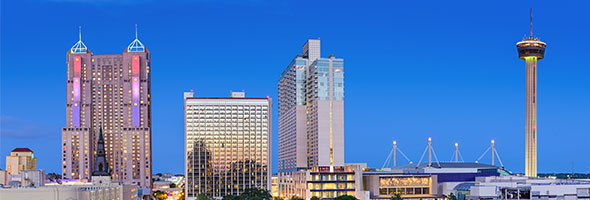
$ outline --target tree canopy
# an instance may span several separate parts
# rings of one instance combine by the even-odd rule
[[[264,189],[256,188],[249,188],[251,189],[246,189],[239,197],[238,195],[238,200],[273,200],[272,196],[271,195],[268,190]]]
[[[350,195],[341,195],[343,196],[339,196],[334,199],[335,200],[357,200],[359,199],[355,197]]]
[[[451,194],[447,197],[451,200],[457,200],[457,197],[452,193],[449,193]]]
[[[391,200],[403,200],[403,199],[399,193],[394,194],[391,198]]]

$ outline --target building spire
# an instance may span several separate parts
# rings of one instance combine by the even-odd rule
[[[82,43],[81,36],[81,26],[79,26],[79,41],[75,43],[73,47],[70,50],[70,52],[74,54],[79,53],[87,53],[87,48],[83,42]]]
[[[99,135],[97,143],[97,147],[95,159],[94,168],[92,172],[92,176],[110,176],[109,167],[108,163],[106,159],[106,155],[104,145],[103,126],[101,122],[99,130]]]
[[[135,24],[135,38],[129,46],[128,45],[127,52],[145,52],[145,48],[143,44],[138,40],[138,37],[137,24]]]
[[[135,24],[135,34],[136,38],[134,39],[138,39],[138,35],[137,24]]]
[[[533,38],[533,17],[532,13],[533,9],[531,7],[530,10],[530,38]]]

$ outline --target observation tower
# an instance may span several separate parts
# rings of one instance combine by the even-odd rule
[[[531,7],[530,28],[530,37],[521,41],[516,44],[520,60],[525,60],[526,64],[526,100],[525,145],[525,176],[536,177],[537,175],[537,102],[537,61],[544,58],[546,44],[533,36],[532,31],[532,9]]]

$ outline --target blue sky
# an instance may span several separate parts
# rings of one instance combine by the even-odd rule
[[[442,161],[449,161],[457,141],[465,161],[475,161],[494,138],[503,164],[512,172],[524,172],[524,149],[525,63],[517,58],[515,43],[529,32],[529,7],[534,2],[534,34],[548,44],[545,59],[538,64],[538,172],[585,172],[590,172],[590,159],[587,160],[590,117],[590,64],[583,60],[590,58],[588,1],[337,1],[197,0],[148,1],[132,0],[14,0],[1,2],[1,121],[0,154],[3,158],[15,147],[30,147],[38,158],[38,167],[54,173],[60,169],[60,130],[65,124],[66,51],[78,40],[78,26],[82,26],[84,42],[94,54],[119,54],[134,38],[134,23],[139,25],[139,38],[152,53],[153,166],[155,172],[183,173],[183,92],[193,88],[198,96],[228,96],[231,90],[244,90],[249,97],[272,97],[276,107],[277,83],[279,76],[307,39],[321,37],[323,57],[332,54],[345,59],[345,162],[366,162],[372,167],[381,167],[391,148],[391,141],[395,139],[400,147],[414,162],[418,162],[428,137],[432,137],[437,156]],[[277,129],[275,106],[273,133],[273,167],[276,171]],[[489,155],[480,161],[490,163]],[[5,160],[1,158],[0,168],[4,168]],[[407,163],[400,156],[398,163]]]

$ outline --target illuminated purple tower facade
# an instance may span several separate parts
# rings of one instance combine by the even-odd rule
[[[98,132],[102,124],[106,158],[113,182],[117,182],[140,185],[144,188],[149,188],[151,184],[151,97],[150,53],[137,38],[120,54],[93,55],[80,39],[67,53],[67,84],[66,125],[62,130],[62,174],[64,178],[79,179],[91,179],[93,167],[97,148]]]

